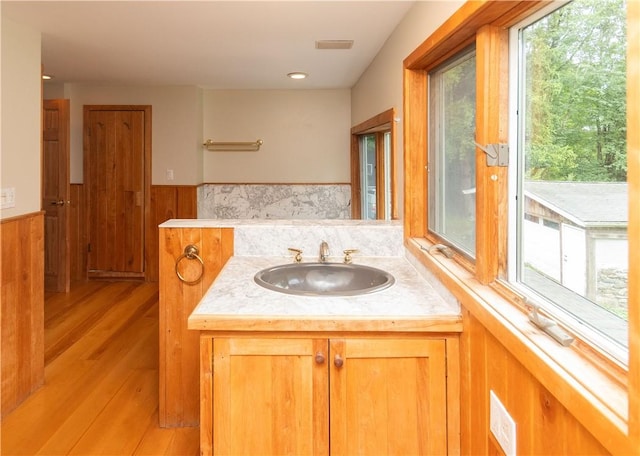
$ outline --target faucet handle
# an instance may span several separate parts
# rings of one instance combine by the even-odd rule
[[[302,260],[302,250],[294,248],[288,248],[289,251],[295,253],[294,262],[296,263],[300,263]]]
[[[350,264],[352,263],[352,259],[351,254],[358,252],[358,249],[347,249],[343,251],[344,255],[344,263],[346,264]]]

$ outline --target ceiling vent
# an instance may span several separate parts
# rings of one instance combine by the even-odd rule
[[[315,42],[316,45],[316,49],[328,50],[343,49],[351,49],[353,45],[354,41],[352,40],[319,40]]]

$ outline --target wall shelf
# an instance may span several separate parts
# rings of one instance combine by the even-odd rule
[[[260,139],[253,142],[220,142],[209,139],[202,145],[210,151],[258,151],[263,143],[264,142]]]

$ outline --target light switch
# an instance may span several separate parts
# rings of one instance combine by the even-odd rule
[[[0,208],[4,209],[9,208],[15,207],[15,190],[14,186],[9,188],[2,188],[0,195]]]
[[[172,169],[166,169],[166,178],[169,182],[170,181],[174,180],[174,170]]]

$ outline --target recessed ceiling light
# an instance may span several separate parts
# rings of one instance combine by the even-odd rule
[[[53,77],[51,75],[43,74],[42,77],[43,80],[51,80]]]
[[[290,72],[292,73],[288,73],[287,76],[292,79],[304,79],[308,76],[306,73],[302,72]]]

